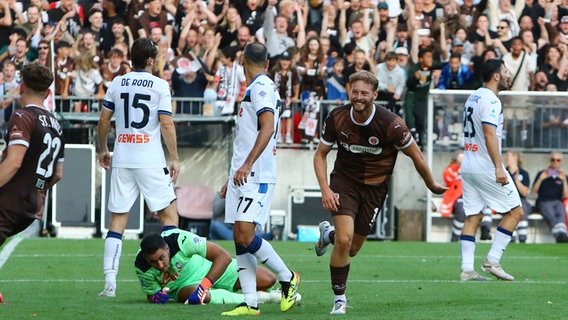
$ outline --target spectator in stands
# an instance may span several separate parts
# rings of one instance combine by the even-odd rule
[[[482,67],[485,62],[491,59],[497,59],[497,54],[493,48],[489,48],[484,50],[481,54],[473,56],[472,59],[474,79],[472,81],[472,87],[479,87],[482,85],[481,72]]]
[[[137,37],[148,38],[150,34],[152,26],[158,26],[162,29],[163,33],[167,37],[168,41],[168,45],[171,45],[173,37],[173,18],[171,21],[168,17],[167,11],[163,9],[162,2],[159,0],[145,0],[146,8],[143,12],[138,19],[138,23],[136,28],[137,32]]]
[[[222,19],[217,28],[215,33],[220,33],[222,36],[221,41],[219,45],[220,48],[224,48],[228,46],[232,45],[237,42],[237,37],[239,29],[242,25],[242,21],[240,16],[235,7],[228,7],[226,14]],[[227,4],[229,0],[225,0]],[[211,0],[210,3],[214,3]]]
[[[404,71],[397,63],[398,55],[392,51],[386,54],[385,61],[375,66],[375,74],[379,82],[377,99],[387,102],[386,106],[390,111],[400,115],[400,108],[395,104],[400,101],[406,87],[406,76]]]
[[[350,85],[348,81],[351,74],[364,70],[367,71],[371,71],[371,64],[370,59],[363,50],[356,47],[353,52],[353,61],[347,64],[343,72],[343,77],[347,81],[346,85],[347,95],[350,91]],[[346,46],[346,53],[348,50]]]
[[[40,21],[41,17],[40,13],[40,9],[38,6],[34,5],[29,5],[26,11],[26,14],[27,18],[25,22],[21,23],[20,22],[20,26],[26,30],[28,34],[33,34],[38,26],[38,22]]]
[[[101,75],[103,80],[103,84],[105,92],[111,84],[112,80],[118,76],[123,75],[127,73],[131,70],[127,65],[123,63],[124,59],[124,53],[120,49],[114,48],[109,52],[108,62],[103,63],[100,69]]]
[[[229,115],[236,114],[236,107],[241,101],[244,95],[246,86],[246,80],[243,67],[235,61],[238,48],[234,47],[226,47],[221,50],[220,64],[214,75],[213,85],[213,89],[216,93],[216,106],[219,115]]]
[[[15,13],[9,6],[8,1],[3,1],[0,4],[0,48],[7,47],[10,43],[10,36],[13,32],[13,23],[16,17]]]
[[[504,21],[508,22],[510,27],[506,30],[511,38],[519,35],[520,28],[518,22],[525,5],[525,1],[515,1],[515,5],[513,8],[511,5],[511,0],[499,0],[497,1],[488,1],[487,4],[488,14],[490,25],[490,30],[496,30],[500,24]]]
[[[69,32],[75,39],[83,25],[84,19],[84,14],[83,7],[79,5],[73,0],[60,0],[62,1],[51,2],[49,7],[48,14],[49,21],[53,21],[59,23],[64,31]]]
[[[326,84],[326,100],[335,100],[339,106],[347,99],[346,84],[346,80],[343,75],[343,71],[345,66],[345,61],[341,58],[335,58],[330,73],[328,73]]]
[[[407,89],[404,105],[404,112],[408,126],[419,146],[421,146],[424,142],[426,126],[426,118],[428,94],[432,82],[436,86],[440,73],[440,69],[434,69],[432,50],[426,49],[421,49],[418,55],[419,62],[409,67],[408,74],[408,78],[406,83]]]
[[[462,63],[461,62],[461,56],[456,53],[452,53],[449,62],[443,66],[441,72],[440,77],[438,83],[438,88],[443,90],[448,89],[466,89],[471,88],[471,81],[473,76],[468,66]]]
[[[100,49],[99,47],[102,42],[104,37],[103,22],[103,15],[102,11],[93,8],[89,12],[88,19],[89,23],[89,27],[82,29],[90,31],[93,35],[95,46]]]
[[[522,38],[516,36],[511,43],[511,50],[503,58],[506,67],[512,76],[512,79],[510,85],[510,89],[514,91],[527,91],[531,88],[534,88],[534,75],[536,68],[533,61],[529,58],[527,53],[524,50],[524,44]],[[509,0],[501,0],[505,2]]]
[[[79,56],[83,55],[87,55],[92,56],[95,62],[100,65],[103,62],[104,58],[103,54],[99,47],[97,47],[93,33],[88,30],[81,30],[76,40],[72,46],[71,56],[74,60]]]
[[[409,65],[408,60],[409,62],[409,52],[407,48],[405,47],[400,47],[396,48],[395,52],[397,55],[397,64],[403,69],[405,76],[405,80],[409,79],[408,78],[408,72],[407,72]]]
[[[299,18],[298,20],[300,29],[296,41],[288,35],[288,19],[283,15],[278,15],[274,18],[275,5],[277,4],[277,0],[268,0],[268,6],[265,15],[263,27],[264,38],[269,55],[272,67],[280,55],[286,51],[288,47],[296,46],[300,48],[304,46],[305,42],[305,28],[303,24],[303,20],[301,10],[299,6],[296,7]],[[318,42],[318,48],[319,46],[319,40]]]
[[[330,42],[330,47],[332,48],[342,55],[342,47],[340,43],[337,17],[338,11],[337,7],[331,4],[323,6],[323,11],[322,24],[320,36],[323,37],[328,37]]]
[[[208,82],[202,67],[196,60],[192,60],[195,61],[189,68],[176,67],[172,72],[171,87],[173,92],[172,97],[190,98],[202,98]],[[184,101],[186,102],[178,102],[177,106],[176,113],[194,114],[194,115],[202,113],[200,107],[201,103]]]
[[[245,25],[244,25],[238,28],[237,36],[237,40],[235,44],[231,44],[231,46],[235,46],[241,49],[242,50],[248,43],[252,42],[253,37],[251,37],[251,35],[249,27]]]
[[[51,52],[50,43],[44,40],[40,40],[37,48],[38,52],[37,60],[41,65],[45,66],[50,70],[52,70],[51,65]]]
[[[75,102],[74,107],[74,112],[90,112],[90,104],[93,97],[97,100],[103,100],[105,93],[103,82],[103,79],[100,72],[98,63],[95,61],[95,57],[86,52],[73,59],[75,62],[75,69],[73,72],[74,83],[72,92],[74,96],[78,96],[80,100]]]
[[[534,90],[537,91],[546,91],[546,86],[549,84],[547,75],[546,74],[544,71],[537,71],[537,72],[535,75],[535,86]]]
[[[476,24],[476,28],[472,31],[469,32],[468,37],[468,41],[474,43],[478,41],[485,42],[489,41],[490,39],[494,39],[498,37],[498,33],[494,31],[489,29],[489,19],[486,15],[482,14],[477,18]]]
[[[563,154],[559,152],[552,152],[550,155],[550,165],[546,168],[538,172],[534,181],[531,193],[539,195],[536,202],[538,210],[547,222],[552,233],[558,243],[568,243],[568,239],[566,223],[566,211],[562,200],[568,198],[568,190],[567,177],[565,172],[561,167],[563,159]]]
[[[293,105],[297,104],[300,90],[300,81],[296,70],[296,66],[291,63],[291,54],[286,50],[280,57],[272,69],[271,76],[283,102],[280,126],[280,130],[278,138],[279,143],[285,142],[287,144],[293,143],[294,130],[293,129],[294,122],[293,117]]]
[[[458,242],[465,219],[465,215],[462,196],[463,192],[460,171],[461,164],[463,160],[463,151],[460,150],[455,152],[448,167],[445,168],[443,172],[443,178],[448,190],[444,193],[440,210],[443,218],[453,215],[452,229],[451,234],[451,242]]]
[[[528,201],[526,197],[530,192],[530,180],[529,173],[522,168],[522,159],[520,153],[517,151],[510,150],[505,153],[504,162],[505,166],[513,181],[519,193],[523,211],[523,217],[517,226],[517,232],[519,243],[525,243],[527,239],[528,217],[532,210],[532,206]]]
[[[65,41],[61,41],[56,44],[56,49],[57,53],[54,60],[54,65],[55,75],[54,79],[55,89],[55,94],[61,98],[56,100],[56,111],[61,112],[71,112],[70,104],[68,99],[73,70],[74,72],[74,64],[70,56],[71,45]]]
[[[548,45],[545,51],[544,63],[539,65],[539,70],[544,72],[546,74],[548,82],[551,83],[558,84],[561,77],[563,77],[564,70],[568,65],[568,53],[564,44],[559,44],[558,46],[552,45]],[[564,50],[564,55],[560,51],[560,46],[562,46]]]
[[[544,107],[538,107],[534,116],[534,147],[547,149],[556,148],[564,148],[568,143],[568,109],[564,108]],[[550,91],[548,87],[551,84],[547,84],[546,91]]]
[[[354,20],[350,25],[350,32],[351,36],[349,35],[345,26],[346,16],[346,10],[343,0],[337,0],[337,6],[341,9],[340,13],[339,24],[339,38],[343,47],[350,42],[354,42],[359,49],[363,50],[366,56],[373,56],[375,45],[378,39],[378,33],[380,26],[380,21],[378,9],[377,7],[373,7],[373,23],[371,28],[367,31],[366,26],[370,25],[369,19],[368,15],[364,15],[361,19]],[[351,3],[352,7],[354,2]]]
[[[242,23],[248,27],[251,35],[256,33],[257,30],[262,27],[263,23],[262,19],[264,10],[262,0],[248,0],[244,1],[235,1],[234,4],[241,17]]]
[[[16,77],[16,66],[13,61],[9,60],[5,60],[2,64],[3,84],[0,88],[0,95],[5,96],[12,96],[10,97],[4,97],[1,101],[0,108],[4,109],[4,120],[6,124],[7,124],[14,108],[17,105],[15,104],[16,100],[15,96],[19,93],[17,91],[20,81]]]

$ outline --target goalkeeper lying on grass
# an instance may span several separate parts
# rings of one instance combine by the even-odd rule
[[[236,292],[241,288],[238,277],[236,260],[232,259],[229,253],[218,245],[190,232],[178,229],[174,229],[158,234],[148,234],[142,241],[135,262],[135,269],[143,290],[147,295],[148,302],[157,303],[166,303],[172,298],[176,301],[188,304],[204,304],[208,303],[219,304],[238,304],[244,302],[244,295]],[[260,266],[257,273],[257,290],[268,290],[275,284],[276,280],[273,273]],[[270,292],[259,292],[259,302],[271,302],[280,303],[281,294],[278,290]]]

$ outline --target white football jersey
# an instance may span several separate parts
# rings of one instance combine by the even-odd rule
[[[471,173],[483,173],[494,172],[495,168],[491,159],[488,153],[483,128],[483,124],[488,124],[496,127],[496,133],[498,141],[499,153],[501,153],[501,143],[503,127],[503,113],[501,101],[490,88],[482,87],[474,92],[467,100],[464,107],[464,159],[461,166],[461,171]]]
[[[144,168],[167,167],[161,141],[159,114],[172,115],[171,96],[168,82],[145,71],[133,71],[118,77],[113,80],[106,93],[104,100],[104,107],[114,112],[116,129],[116,136],[112,163],[112,167]]]
[[[233,146],[233,154],[230,173],[231,177],[242,166],[253,147],[257,138],[260,129],[259,124],[259,115],[263,112],[270,112],[274,113],[274,133],[268,144],[262,153],[253,165],[252,170],[247,180],[248,182],[259,183],[275,183],[277,174],[276,159],[276,142],[281,104],[280,96],[274,83],[266,74],[261,74],[256,76],[248,86],[244,97],[241,103],[237,117],[236,135]]]

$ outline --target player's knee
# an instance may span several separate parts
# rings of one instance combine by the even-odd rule
[[[349,251],[351,247],[352,242],[352,238],[346,235],[340,236],[336,233],[335,236],[335,242],[334,244],[335,248],[336,248],[342,251]]]

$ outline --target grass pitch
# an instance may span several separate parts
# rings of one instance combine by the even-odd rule
[[[351,270],[347,286],[348,307],[346,316],[329,316],[333,298],[329,276],[329,253],[322,257],[315,257],[312,243],[280,242],[271,243],[290,267],[300,273],[302,279],[299,291],[302,295],[302,303],[285,313],[281,313],[277,304],[266,304],[261,306],[262,317],[272,319],[330,319],[334,318],[357,319],[561,319],[568,319],[568,246],[559,244],[510,244],[502,261],[503,267],[517,278],[515,282],[496,281],[472,283],[459,281],[460,262],[458,243],[432,244],[420,242],[381,242],[369,241],[351,262]],[[140,241],[126,240],[123,247],[116,298],[97,297],[104,285],[102,269],[104,239],[76,240],[34,238],[21,241],[0,270],[0,288],[5,302],[0,305],[0,319],[136,319],[221,319],[220,312],[232,309],[233,305],[188,306],[177,303],[155,305],[147,302],[135,276],[133,260]],[[483,243],[477,245],[476,264],[480,265],[490,246]],[[234,254],[233,243],[226,241],[217,242]]]

